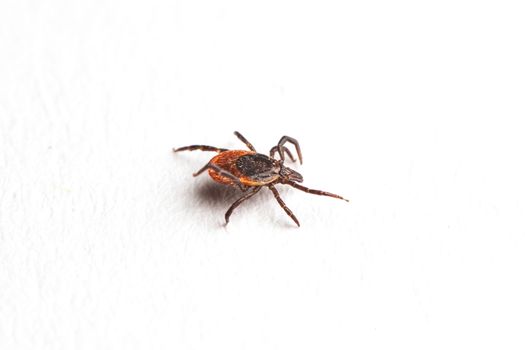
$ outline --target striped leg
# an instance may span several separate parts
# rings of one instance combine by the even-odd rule
[[[292,156],[292,155],[291,151],[285,146],[282,146],[283,151],[286,153],[293,163],[294,162],[297,160]],[[270,157],[274,159],[274,155],[276,151],[277,152],[279,147],[278,146],[274,146],[270,151]],[[281,158],[282,161],[286,160],[283,158]]]
[[[229,219],[231,215],[235,208],[236,208],[243,202],[255,195],[261,188],[262,187],[256,187],[250,191],[245,194],[234,202],[227,211],[225,215],[226,226],[229,222]]]
[[[173,152],[186,151],[191,151],[198,150],[205,151],[209,151],[221,153],[222,152],[227,151],[227,149],[214,147],[213,146],[199,145],[190,145],[192,146],[188,146],[177,148],[173,148]]]
[[[279,204],[287,214],[287,215],[291,217],[294,222],[300,227],[300,224],[298,220],[290,209],[289,209],[281,198],[278,191],[277,190],[274,185],[271,184],[267,186],[269,187],[269,188],[273,193],[275,197]]]
[[[344,200],[348,202],[350,202],[348,200],[338,195],[323,191],[311,189],[308,188],[291,181],[285,181],[287,182],[283,182],[283,184],[286,184],[305,192],[312,194],[320,195],[323,196],[327,196],[335,198]]]
[[[301,165],[303,161],[302,159],[302,155],[301,150],[299,144],[297,140],[291,137],[287,136],[283,136],[279,141],[278,144],[269,152],[272,152],[275,147],[278,152],[282,160],[284,160],[284,153],[285,149],[284,144],[288,142],[289,142],[294,145]]]
[[[253,145],[241,134],[237,131],[235,131],[234,134],[252,151],[256,152],[256,151]]]

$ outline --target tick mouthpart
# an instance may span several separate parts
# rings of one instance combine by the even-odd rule
[[[287,167],[282,167],[280,175],[284,178],[291,181],[298,182],[303,182],[303,178],[301,174],[296,171],[291,169]]]

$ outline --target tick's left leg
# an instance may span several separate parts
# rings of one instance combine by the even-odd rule
[[[298,220],[290,209],[289,209],[281,198],[278,191],[277,190],[274,185],[268,185],[269,188],[273,193],[275,197],[279,204],[283,209],[292,219],[297,225],[298,226],[300,227],[300,224]]]
[[[262,187],[256,187],[250,191],[245,194],[234,202],[227,211],[225,215],[226,226],[229,222],[229,219],[231,215],[235,208],[237,208],[241,203],[250,198],[258,192],[261,188]]]

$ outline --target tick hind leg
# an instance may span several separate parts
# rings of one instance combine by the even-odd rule
[[[200,145],[193,145],[189,146],[186,146],[178,148],[173,148],[173,152],[186,151],[192,151],[196,150],[207,151],[217,152],[220,153],[228,150],[228,149],[213,147],[214,146]]]
[[[282,160],[284,160],[284,152],[286,152],[292,159],[290,151],[283,145],[288,142],[294,145],[301,165],[303,163],[301,150],[299,144],[297,140],[291,137],[287,136],[283,136],[279,141],[277,145],[273,147],[270,151],[270,155],[273,156],[273,154],[277,151],[279,154]]]
[[[255,195],[261,188],[262,187],[256,187],[250,191],[245,194],[234,202],[227,211],[225,215],[226,226],[229,222],[229,219],[235,208],[236,208],[243,202]]]
[[[255,148],[254,147],[242,134],[237,131],[235,131],[234,134],[252,151],[256,152]]]
[[[206,169],[211,169],[218,173],[219,175],[224,176],[231,179],[242,191],[246,191],[246,188],[241,182],[238,177],[223,169],[216,165],[211,163],[208,163],[198,171],[192,175],[195,177],[203,173]]]
[[[300,224],[298,220],[290,209],[289,209],[281,198],[278,191],[277,190],[274,185],[268,185],[269,188],[272,192],[274,196],[279,204],[287,214],[287,215],[291,217],[293,221],[297,224],[298,227],[300,227]]]

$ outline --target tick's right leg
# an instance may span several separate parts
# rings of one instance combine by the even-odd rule
[[[209,151],[221,153],[222,152],[227,151],[227,149],[214,147],[213,146],[199,145],[190,145],[192,146],[188,146],[177,148],[173,148],[173,152],[186,151],[191,151],[198,150],[205,151]]]
[[[268,188],[271,190],[279,204],[287,214],[287,215],[291,217],[294,222],[300,227],[300,224],[298,220],[290,209],[289,209],[281,198],[278,191],[277,190],[274,185],[268,185]]]

